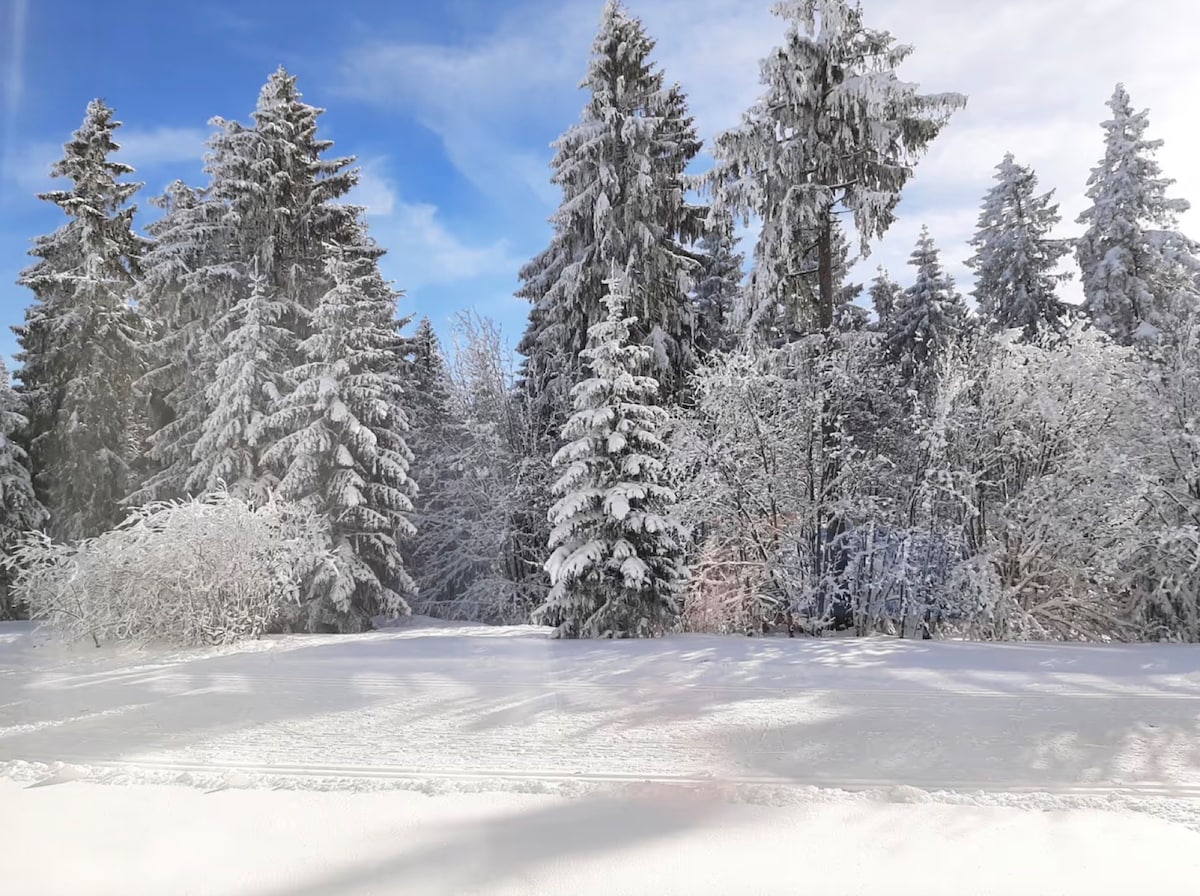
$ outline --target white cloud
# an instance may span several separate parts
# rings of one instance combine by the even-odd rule
[[[23,144],[19,149],[13,150],[5,157],[2,173],[4,182],[27,194],[35,193],[48,189],[51,185],[50,170],[55,160],[60,156],[62,147],[51,143],[30,141]]]
[[[24,63],[28,18],[28,0],[12,0],[8,24],[9,36],[8,44],[9,56],[8,64],[4,72],[4,88],[3,93],[6,105],[6,127],[11,138],[16,115],[22,102],[24,91]]]
[[[580,18],[578,3],[539,14],[532,24],[516,16],[485,41],[463,46],[376,42],[352,49],[343,63],[341,90],[346,95],[407,112],[440,137],[451,162],[482,192],[496,199],[511,199],[516,194],[533,195],[552,205],[558,196],[548,182],[548,143],[561,127],[561,117],[570,107],[569,99],[581,73],[596,15]],[[530,139],[530,134],[545,133],[545,140]]]
[[[349,202],[366,208],[372,236],[387,251],[384,266],[400,287],[412,294],[424,287],[471,281],[514,274],[521,261],[513,256],[504,240],[481,245],[471,245],[457,237],[445,224],[437,207],[427,203],[405,201],[385,173],[386,159],[375,159],[363,163],[359,183],[347,198]]]
[[[199,162],[203,158],[208,132],[198,128],[160,127],[146,130],[124,127],[115,133],[115,138],[120,147],[119,158],[139,171],[162,165],[193,161]]]
[[[192,161],[199,162],[203,157],[207,132],[192,128],[163,127],[142,129],[122,127],[114,136],[121,149],[114,157],[134,167],[135,175],[154,170],[160,166]],[[9,157],[3,168],[3,180],[24,194],[32,194],[55,188],[50,172],[56,161],[62,157],[63,144],[46,141],[29,141]]]
[[[383,163],[377,160],[372,162],[360,165],[359,181],[348,198],[351,203],[364,207],[369,217],[388,218],[396,209],[397,197],[394,186],[379,170]]]
[[[1125,81],[1137,107],[1151,107],[1151,135],[1167,141],[1160,158],[1168,174],[1180,180],[1174,194],[1200,202],[1200,168],[1192,162],[1200,131],[1191,94],[1195,31],[1200,22],[1200,7],[1191,0],[1160,0],[1148,5],[1125,0],[1015,0],[993,4],[955,0],[867,0],[867,23],[885,28],[916,49],[900,74],[929,90],[967,93],[969,102],[935,144],[906,193],[899,222],[864,268],[868,275],[881,260],[900,278],[921,223],[928,223],[949,267],[968,287],[965,261],[978,203],[990,184],[993,167],[1008,149],[1037,170],[1044,189],[1055,188],[1064,214],[1063,235],[1078,231],[1073,221],[1085,204],[1084,184],[1101,153],[1100,122],[1108,115],[1104,104],[1117,81]],[[583,73],[598,14],[598,2],[574,0],[553,7],[545,0],[531,0],[513,7],[492,35],[464,46],[377,42],[346,57],[344,89],[356,97],[412,113],[441,137],[451,163],[495,198],[553,203],[545,165],[551,153],[528,133],[559,133],[573,121],[584,98],[573,89]],[[782,38],[781,22],[770,14],[768,0],[630,0],[658,42],[656,55],[670,78],[683,83],[703,136],[733,125],[759,91],[757,61]],[[1200,231],[1200,211],[1184,218],[1184,227]]]

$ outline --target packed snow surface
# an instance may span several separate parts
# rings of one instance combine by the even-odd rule
[[[557,642],[542,629],[459,626],[417,620],[401,628],[356,637],[286,637],[210,651],[119,650],[61,646],[21,624],[0,624],[0,828],[6,835],[5,893],[36,894],[651,893],[1129,893],[1192,893],[1200,874],[1200,650],[1185,646],[1045,645],[685,636],[645,642]]]

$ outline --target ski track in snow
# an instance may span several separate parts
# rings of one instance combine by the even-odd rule
[[[684,636],[653,642],[553,643],[538,629],[436,625],[423,621],[412,627],[354,637],[283,638],[232,649],[171,653],[68,650],[38,641],[25,626],[0,626],[0,774],[25,783],[182,783],[211,790],[233,788],[459,791],[502,790],[567,794],[644,787],[683,789],[765,804],[860,798],[1030,807],[1087,806],[1148,812],[1200,829],[1200,650],[1178,646],[1008,645],[862,640],[755,639]]]

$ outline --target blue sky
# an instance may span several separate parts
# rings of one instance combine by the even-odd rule
[[[548,180],[551,141],[576,118],[584,98],[577,89],[603,0],[341,0],[252,0],[170,4],[161,0],[0,0],[0,357],[15,348],[7,327],[19,321],[29,295],[14,284],[31,237],[59,226],[59,212],[33,195],[51,184],[44,173],[94,97],[104,97],[126,124],[117,137],[146,187],[137,201],[143,206],[173,178],[201,184],[201,158],[210,116],[247,119],[263,80],[280,63],[297,75],[306,100],[329,110],[321,122],[337,153],[357,155],[364,175],[356,200],[368,206],[374,235],[389,251],[385,272],[407,291],[405,311],[429,315],[443,334],[456,310],[472,308],[499,320],[510,339],[518,337],[527,308],[512,296],[519,264],[544,247],[556,196]],[[1200,16],[1192,0],[1157,0],[1153,5],[1117,0],[1018,0],[986,5],[958,0],[863,0],[869,21],[917,47],[903,74],[930,90],[960,90],[971,98],[922,165],[901,206],[901,221],[859,270],[864,278],[881,262],[905,283],[904,262],[922,223],[928,223],[950,269],[967,288],[966,245],[994,166],[1009,149],[1059,192],[1066,235],[1074,232],[1088,171],[1099,157],[1103,105],[1117,80],[1125,80],[1138,107],[1151,106],[1153,134],[1168,141],[1159,158],[1179,183],[1174,194],[1200,202],[1200,131],[1189,91],[1196,70],[1191,38]],[[757,61],[783,34],[767,0],[628,0],[659,43],[657,57],[671,79],[682,81],[705,138],[732,124],[757,93]],[[1194,233],[1200,220],[1193,211],[1184,223]]]

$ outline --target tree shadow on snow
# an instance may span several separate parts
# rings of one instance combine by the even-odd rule
[[[618,795],[585,797],[509,813],[479,821],[449,825],[435,830],[427,842],[398,847],[399,833],[379,859],[329,873],[300,887],[293,885],[261,896],[325,896],[330,893],[371,891],[403,893],[463,893],[485,884],[492,885],[536,872],[554,871],[557,892],[572,893],[571,860],[591,856],[612,856],[648,843],[663,840],[705,825],[727,826],[733,823],[720,803],[677,788],[665,788],[651,795]],[[655,873],[670,874],[681,869],[661,868]],[[653,880],[645,880],[646,892],[654,892]]]
[[[543,631],[450,626],[383,632],[362,637],[299,639],[289,648],[210,656],[190,654],[65,664],[0,676],[0,760],[126,762],[153,760],[255,766],[304,766],[352,777],[356,768],[438,772],[667,775],[774,778],[791,784],[857,788],[901,783],[928,789],[1025,789],[1125,785],[1200,786],[1200,650],[1194,647],[903,642],[882,638],[851,640],[681,636],[660,641],[552,642]]]

